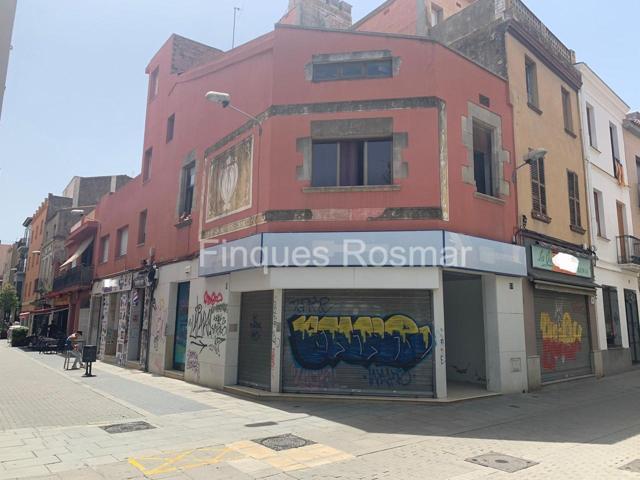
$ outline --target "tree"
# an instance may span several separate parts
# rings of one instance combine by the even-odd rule
[[[17,292],[14,286],[10,284],[5,284],[0,291],[0,310],[1,314],[0,319],[5,320],[10,313],[15,311],[19,303],[19,299],[17,295]]]

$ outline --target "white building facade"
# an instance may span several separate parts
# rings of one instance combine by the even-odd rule
[[[582,72],[583,84],[580,94],[580,105],[584,144],[591,241],[596,250],[595,282],[599,285],[596,301],[599,347],[595,362],[599,363],[605,375],[623,371],[631,367],[632,362],[629,337],[638,321],[638,273],[640,269],[640,246],[633,237],[632,208],[639,208],[631,200],[623,139],[623,121],[629,108],[588,65],[581,63],[576,66]]]

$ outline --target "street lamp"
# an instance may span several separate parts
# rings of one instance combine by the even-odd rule
[[[544,159],[548,151],[542,147],[537,149],[532,149],[525,155],[523,159],[523,163],[515,168],[513,172],[513,182],[516,182],[517,175],[517,171],[523,167],[530,165],[535,161],[537,161],[540,159]]]
[[[262,128],[261,121],[256,117],[234,106],[231,102],[231,95],[228,93],[212,91],[206,92],[205,98],[209,101],[213,103],[217,103],[223,106],[223,108],[230,108],[238,112],[248,118],[254,121],[258,126],[259,130],[259,134],[262,135]]]

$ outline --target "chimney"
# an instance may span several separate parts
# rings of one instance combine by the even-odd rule
[[[311,27],[331,29],[349,29],[352,25],[352,18],[351,14],[352,8],[351,4],[341,0],[289,0],[289,10],[280,23],[290,24]]]

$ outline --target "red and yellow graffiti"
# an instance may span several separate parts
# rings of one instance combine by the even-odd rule
[[[581,349],[583,328],[578,322],[574,321],[569,313],[565,312],[560,322],[554,322],[548,313],[541,313],[540,326],[543,341],[542,364],[544,370],[551,370],[555,369],[559,360],[563,363],[571,360],[575,360],[577,353]]]

